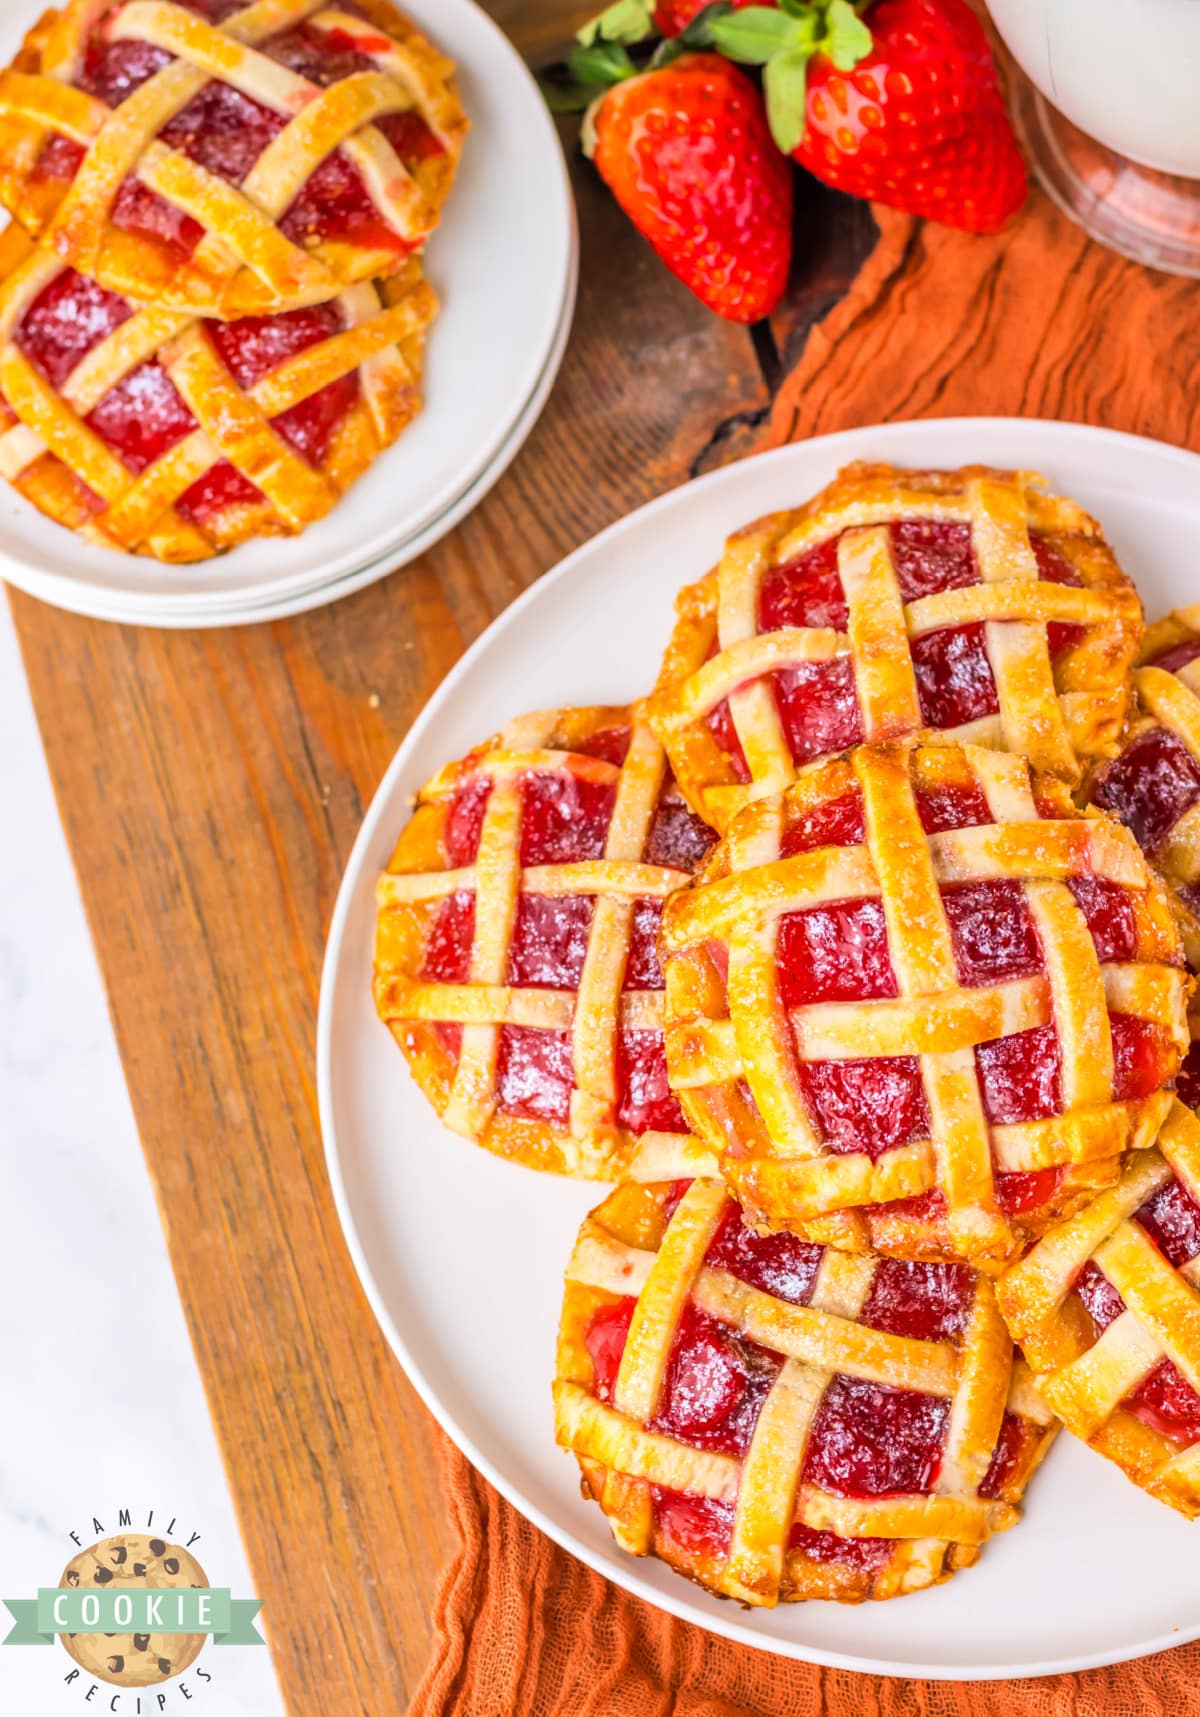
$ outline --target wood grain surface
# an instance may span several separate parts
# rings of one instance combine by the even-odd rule
[[[446,1544],[428,1419],[375,1326],[350,1265],[327,1188],[317,1116],[313,1054],[322,948],[342,869],[372,791],[418,710],[464,647],[531,581],[614,518],[702,470],[747,451],[771,404],[750,336],[699,307],[634,235],[589,167],[571,152],[583,240],[580,300],[572,342],[546,413],[515,463],[478,510],[432,552],[369,590],[323,611],[265,627],[178,633],[122,628],[61,614],[17,594],[11,600],[58,800],[80,880],[151,1177],[290,1713],[400,1713],[428,1655],[430,1595]],[[774,332],[786,361],[798,354],[808,326],[840,297],[874,236],[868,211],[810,186],[802,195],[803,256]],[[596,8],[555,0],[495,0],[491,9],[533,62],[556,58],[573,24]]]

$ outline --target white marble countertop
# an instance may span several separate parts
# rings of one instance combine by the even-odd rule
[[[0,1291],[6,1339],[0,1479],[0,1597],[27,1597],[57,1583],[79,1535],[84,1546],[118,1529],[118,1509],[127,1508],[136,1531],[152,1508],[159,1532],[176,1520],[174,1539],[192,1546],[211,1583],[248,1597],[253,1589],[137,1137],[80,899],[50,785],[7,607],[0,594],[0,1099],[4,1144],[0,1159]],[[191,1673],[141,1694],[141,1717],[163,1711],[215,1717],[274,1717],[283,1710],[267,1650],[210,1645],[197,1661],[211,1681]],[[67,1684],[72,1663],[58,1643],[50,1648],[0,1649],[0,1709],[9,1717],[51,1717],[84,1710],[139,1717],[136,1697],[81,1675]]]

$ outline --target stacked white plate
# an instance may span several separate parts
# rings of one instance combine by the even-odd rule
[[[328,515],[297,538],[257,540],[196,566],[173,567],[100,548],[46,519],[13,491],[0,484],[0,577],[49,603],[100,618],[165,627],[217,626],[273,619],[317,607],[362,587],[422,554],[480,501],[515,456],[545,403],[564,353],[574,307],[579,247],[569,181],[554,126],[529,71],[501,31],[471,0],[404,0],[404,9],[457,64],[460,92],[472,124],[458,180],[426,254],[425,269],[444,306],[428,337],[424,385],[425,411]],[[41,9],[41,0],[21,0],[0,24],[0,55],[8,59]]]

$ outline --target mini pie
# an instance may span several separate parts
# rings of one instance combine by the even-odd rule
[[[344,491],[419,412],[424,339],[438,306],[415,257],[387,282],[351,285],[329,303],[220,323],[138,306],[67,266],[57,254],[10,227],[0,239],[0,472],[44,513],[99,544],[179,563],[201,559],[258,535],[296,533],[329,511]]]
[[[523,717],[428,783],[379,883],[374,994],[377,1010],[404,1052],[419,1084],[447,1126],[500,1154],[544,1170],[613,1179],[640,1147],[652,1159],[656,1140],[686,1132],[677,1101],[668,1090],[662,1035],[663,995],[656,945],[663,900],[686,880],[715,837],[687,809],[670,776],[662,750],[636,707],[546,711]]]
[[[662,934],[670,1079],[695,1130],[721,1158],[721,1170],[752,1221],[840,1245],[917,1258],[963,1257],[993,1270],[1055,1219],[1118,1178],[1124,1150],[1150,1144],[1171,1100],[1166,1085],[1187,1049],[1187,978],[1168,900],[1129,833],[1109,817],[1076,811],[1065,785],[1009,754],[965,746],[896,742],[805,767],[786,794],[755,802],[740,814],[687,889],[666,903]]]
[[[805,1598],[882,1599],[929,1587],[977,1559],[981,1542],[1018,1519],[1017,1503],[1056,1426],[1003,1329],[990,1279],[961,1264],[929,1264],[842,1253],[786,1235],[760,1236],[747,1227],[720,1181],[620,1186],[584,1223],[568,1267],[554,1390],[557,1441],[578,1455],[588,1493],[599,1502],[621,1547],[636,1554],[654,1554],[710,1590],[757,1606]]]
[[[1126,823],[1171,889],[1191,966],[1200,968],[1200,605],[1176,611],[1147,630],[1139,666],[1134,672],[1135,712],[1119,756],[1098,774],[1093,791],[1094,800]]]
[[[1135,1484],[1191,1518],[1200,1513],[1200,1117],[1200,1049],[1193,1048],[1180,1076],[1178,1094],[1155,1147],[1131,1158],[1120,1183],[1043,1239],[998,1282],[999,1304],[1036,1374],[1039,1390],[1072,1432],[1117,1464]]]
[[[805,506],[763,518],[730,538],[719,566],[680,595],[677,621],[649,710],[689,803],[719,830],[748,799],[787,788],[799,765],[853,746],[924,733],[995,746],[1026,756],[1035,767],[1077,784],[1088,762],[1114,753],[1125,717],[1130,669],[1141,637],[1141,605],[1094,521],[1070,500],[1048,495],[1036,474],[969,467],[953,472],[908,471],[885,465],[855,464]]]
[[[0,201],[32,235],[43,234],[66,261],[114,291],[191,313],[236,317],[327,301],[347,286],[393,272],[428,237],[452,183],[467,126],[452,80],[453,68],[388,0],[259,0],[250,6],[231,0],[73,0],[60,12],[48,12],[30,32],[13,66],[0,76]]]

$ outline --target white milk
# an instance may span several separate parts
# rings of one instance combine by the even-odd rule
[[[1118,153],[1158,171],[1200,179],[1200,0],[987,0],[1000,35],[1024,72],[1053,106],[1082,131]]]

